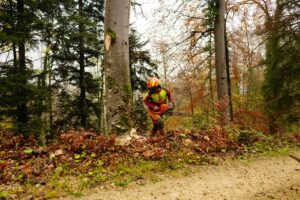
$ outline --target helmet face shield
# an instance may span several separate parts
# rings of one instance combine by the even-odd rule
[[[151,93],[156,93],[157,92],[159,87],[158,86],[154,86],[156,87],[149,88],[149,89]]]

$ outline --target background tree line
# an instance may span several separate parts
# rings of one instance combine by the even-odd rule
[[[104,1],[98,0],[82,1],[84,0],[44,1],[6,0],[0,2],[0,47],[1,51],[0,74],[0,111],[1,129],[7,128],[26,135],[34,133],[43,140],[47,137],[52,137],[54,132],[59,129],[78,128],[93,128],[101,132],[104,124],[103,109],[103,53]],[[141,49],[148,43],[143,41],[135,30],[130,31],[130,68],[133,90],[143,90],[146,77],[154,74],[156,66],[150,57],[150,53]]]

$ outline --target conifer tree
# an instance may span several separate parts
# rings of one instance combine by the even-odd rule
[[[300,17],[299,15],[300,5],[293,1],[283,1],[277,0],[273,17],[266,17],[266,30],[267,35],[266,54],[266,66],[265,79],[263,87],[263,91],[266,109],[270,122],[270,130],[272,134],[278,131],[280,126],[288,124],[286,127],[293,125],[299,127],[300,111],[300,62],[300,45],[299,41],[300,33]]]
[[[33,105],[37,102],[40,92],[39,88],[37,86],[38,79],[32,67],[32,61],[26,56],[27,52],[37,44],[37,39],[39,36],[42,28],[42,24],[38,13],[40,10],[40,2],[19,0],[15,1],[11,0],[7,0],[0,3],[0,9],[1,15],[0,20],[2,25],[0,28],[0,33],[1,39],[0,44],[0,48],[6,50],[7,60],[3,63],[1,63],[1,72],[0,76],[1,86],[0,90],[2,97],[0,101],[1,107],[5,107],[8,108],[5,113],[6,117],[11,118],[14,122],[14,127],[17,131],[26,134],[34,130],[39,128],[33,125],[41,126],[36,121],[35,109]],[[14,56],[8,56],[12,54]]]
[[[98,81],[92,74],[91,68],[95,70],[95,67],[101,55],[101,35],[103,24],[103,1],[88,1],[88,2],[79,0],[78,2],[71,1],[63,6],[63,15],[59,16],[59,23],[55,29],[56,35],[54,39],[53,52],[53,56],[56,67],[54,70],[55,84],[59,89],[58,94],[59,110],[65,111],[58,113],[58,121],[55,123],[59,126],[65,126],[73,125],[79,127],[93,127],[95,123],[90,120],[93,116],[99,117],[99,107],[94,99],[97,99],[99,87],[98,86]],[[68,109],[69,106],[75,109]]]

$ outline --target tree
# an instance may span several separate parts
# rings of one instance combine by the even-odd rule
[[[2,98],[1,96],[0,106],[6,106],[8,109],[5,115],[14,121],[14,127],[17,131],[22,133],[26,136],[31,132],[35,132],[38,134],[39,126],[42,124],[36,124],[37,114],[36,116],[35,108],[36,102],[38,102],[41,96],[40,90],[38,87],[38,77],[35,70],[31,68],[32,62],[26,55],[29,49],[32,49],[37,43],[36,38],[40,36],[40,32],[43,27],[38,13],[40,10],[40,3],[35,1],[29,1],[19,0],[15,1],[9,0],[0,2],[1,15],[0,20],[2,25],[0,31],[0,49],[6,48],[7,58],[5,62],[0,64],[2,69],[0,76]],[[9,61],[11,50],[13,54],[12,60]]]
[[[159,76],[156,72],[158,66],[157,65],[151,58],[150,52],[142,49],[147,45],[148,41],[142,42],[141,39],[140,35],[138,35],[137,31],[133,29],[132,28],[130,33],[129,40],[129,47],[130,71],[131,83],[133,91],[135,90],[146,91],[147,89],[146,85],[147,79],[148,77]]]
[[[105,18],[104,29],[105,37],[104,42],[105,46],[104,55],[105,83],[106,99],[105,97],[107,132],[110,133],[123,133],[129,130],[131,126],[131,118],[132,100],[129,63],[129,22],[130,0],[112,0],[106,1],[105,8]]]
[[[87,128],[87,112],[86,93],[86,89],[85,70],[85,54],[84,56],[85,50],[84,43],[84,39],[83,35],[85,30],[85,26],[82,20],[79,20],[79,64],[80,66],[79,75],[80,73],[79,77],[80,97],[79,110],[80,108],[81,125],[82,127]],[[83,19],[83,2],[84,1],[80,0],[78,2],[79,9],[78,11],[79,15],[78,16],[82,19]]]
[[[17,0],[17,20],[16,31],[20,33],[21,33],[20,38],[18,42],[18,59],[19,57],[18,64],[18,73],[20,76],[20,85],[22,85],[26,86],[27,82],[27,80],[26,76],[23,76],[26,74],[25,53],[25,33],[25,26],[24,5],[24,1],[22,0]],[[17,118],[18,122],[25,123],[28,121],[27,100],[27,95],[25,91],[21,88],[19,88],[18,92],[18,96],[23,98],[22,99],[18,104],[17,109]]]
[[[58,9],[61,9],[55,17],[57,21],[52,32],[53,40],[51,49],[54,66],[53,73],[54,82],[52,87],[56,89],[57,96],[56,99],[56,121],[54,125],[65,128],[71,127],[100,128],[94,120],[100,118],[100,107],[97,100],[99,95],[99,77],[95,77],[92,73],[99,64],[102,53],[102,40],[101,36],[103,33],[103,14],[104,2],[96,0],[90,1],[76,1],[71,0],[62,2]]]
[[[226,103],[229,99],[228,91],[227,72],[226,68],[225,39],[224,21],[225,7],[225,0],[217,0],[216,3],[216,11],[217,13],[215,17],[215,27],[214,25],[215,30],[214,35],[215,33],[215,43],[216,65],[216,71],[217,89],[217,93],[219,101]],[[223,120],[225,120],[224,123],[227,123],[229,115],[229,107],[225,104],[226,107],[222,109],[221,114]]]
[[[299,13],[300,9],[300,5],[294,1],[288,1],[276,0],[273,14],[265,7],[259,1],[255,1],[256,4],[265,11],[266,15],[265,28],[267,42],[266,43],[266,56],[265,65],[266,63],[265,80],[263,86],[263,92],[266,108],[270,123],[270,132],[275,133],[283,126],[287,127],[296,124],[299,128],[300,110],[300,85],[299,81],[300,77],[299,53],[300,45],[299,41],[300,33],[300,24],[299,26],[300,18]]]

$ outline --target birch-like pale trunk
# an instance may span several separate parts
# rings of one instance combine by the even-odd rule
[[[105,7],[104,44],[105,48],[104,53],[105,86],[105,99],[106,121],[106,132],[109,134],[115,133],[120,134],[127,132],[131,127],[131,112],[132,106],[130,73],[129,64],[129,24],[130,0],[106,0]]]
[[[214,32],[215,36],[215,44],[216,66],[216,72],[217,88],[217,92],[218,100],[223,104],[227,104],[229,96],[228,95],[228,85],[227,76],[226,63],[225,42],[225,34],[224,25],[225,19],[224,21],[225,7],[225,0],[217,0],[216,3],[216,10],[217,12],[215,20],[215,28]],[[225,125],[228,121],[229,117],[229,106],[227,106],[222,109],[220,114]]]

